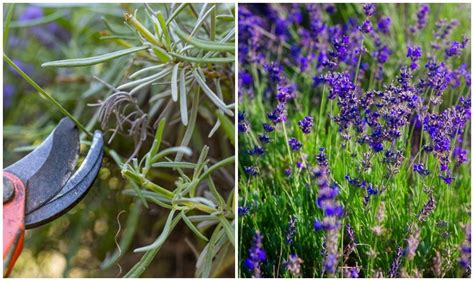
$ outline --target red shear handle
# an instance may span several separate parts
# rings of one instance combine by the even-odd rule
[[[24,224],[25,212],[25,207],[26,189],[24,184],[19,178],[12,174],[7,172],[3,172],[4,181],[3,182],[4,193],[3,216],[3,268],[4,276],[8,276],[11,272],[15,263],[23,248],[23,244],[25,228]]]

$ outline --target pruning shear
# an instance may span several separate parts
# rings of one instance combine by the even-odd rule
[[[70,118],[63,118],[45,141],[25,157],[4,169],[3,174],[3,266],[4,276],[8,276],[11,272],[16,261],[22,250],[25,230],[40,226],[57,218],[64,214],[73,207],[84,197],[91,187],[101,166],[103,154],[103,140],[101,131],[95,131],[90,150],[79,168],[74,174],[72,173],[79,155],[79,131]]]

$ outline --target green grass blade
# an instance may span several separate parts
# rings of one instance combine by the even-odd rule
[[[12,4],[8,4],[8,8],[7,13],[5,19],[4,27],[3,32],[3,47],[5,50],[6,45],[8,41],[8,35],[12,18],[14,13],[15,3],[10,3]]]
[[[5,61],[19,73],[30,85],[37,90],[40,95],[45,98],[49,101],[62,113],[66,116],[70,118],[78,127],[80,129],[84,132],[89,136],[91,137],[93,136],[91,132],[86,129],[79,121],[60,104],[50,95],[44,90],[25,73],[6,55],[4,53],[3,57]]]

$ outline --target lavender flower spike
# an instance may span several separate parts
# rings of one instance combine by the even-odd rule
[[[249,255],[245,262],[245,264],[246,268],[252,272],[252,277],[255,278],[260,278],[262,277],[262,273],[260,268],[262,261],[263,263],[266,259],[266,253],[263,247],[262,240],[263,242],[263,236],[259,233],[261,232],[257,230],[254,235],[251,248],[249,250]]]

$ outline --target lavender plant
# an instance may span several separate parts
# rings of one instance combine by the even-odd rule
[[[110,43],[109,48],[97,48],[89,57],[50,61],[42,64],[43,69],[60,69],[66,72],[78,68],[86,70],[90,84],[78,99],[87,99],[92,111],[89,115],[83,114],[85,103],[72,114],[30,78],[24,69],[4,55],[4,59],[44,96],[48,98],[63,113],[73,118],[87,136],[91,128],[99,126],[108,138],[106,162],[112,162],[115,167],[108,167],[108,171],[118,168],[124,182],[122,194],[129,197],[130,210],[124,232],[117,231],[114,243],[109,244],[109,253],[100,266],[103,270],[118,264],[124,277],[138,277],[144,274],[163,246],[171,239],[188,246],[195,257],[195,277],[233,276],[235,238],[234,233],[234,92],[234,5],[216,4],[140,4],[108,5],[112,12],[102,18],[101,40]],[[135,245],[133,252],[142,254],[141,258],[122,272],[121,259]],[[146,216],[158,212],[160,220],[148,226]],[[131,243],[133,238],[145,234],[152,236],[138,241],[143,244]],[[42,10],[36,7],[27,15],[34,18]],[[179,235],[175,228],[193,235]],[[78,53],[63,57],[78,57]],[[34,26],[38,32],[43,26]],[[122,9],[123,14],[114,15]]]
[[[259,230],[259,248],[265,249],[265,259],[259,260],[259,277],[470,277],[470,123],[471,111],[470,42],[469,4],[244,4],[239,6],[239,191],[239,226],[239,277],[255,277],[254,267],[247,266],[247,252],[255,248],[254,233]]]

